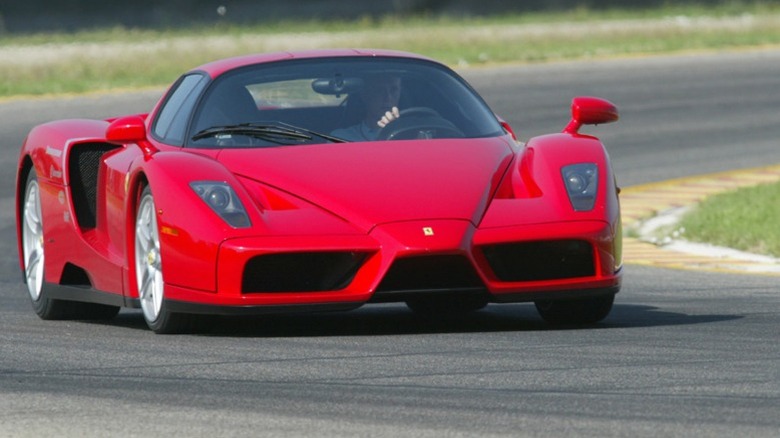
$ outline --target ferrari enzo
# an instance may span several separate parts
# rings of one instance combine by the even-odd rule
[[[199,315],[261,314],[266,312],[348,310],[370,303],[404,302],[411,310],[429,316],[476,311],[491,303],[533,302],[542,318],[551,324],[591,324],[608,316],[622,279],[621,232],[618,190],[606,150],[598,138],[578,132],[583,125],[616,121],[619,113],[611,102],[593,97],[574,97],[570,120],[560,132],[519,142],[508,124],[496,115],[464,79],[444,65],[418,55],[391,51],[324,50],[252,55],[213,62],[187,72],[174,83],[150,112],[96,120],[76,119],[55,121],[32,128],[22,147],[17,169],[17,230],[20,265],[34,311],[43,319],[111,319],[122,307],[139,308],[150,329],[158,333],[187,331]]]

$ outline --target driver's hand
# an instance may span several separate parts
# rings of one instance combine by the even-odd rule
[[[381,128],[383,128],[393,121],[400,117],[400,113],[398,107],[392,107],[391,110],[387,111],[383,116],[376,124]]]

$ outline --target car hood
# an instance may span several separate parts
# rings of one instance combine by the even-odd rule
[[[299,197],[367,230],[382,223],[428,219],[459,219],[478,223],[486,208],[490,198],[511,160],[514,152],[505,137],[479,139],[450,139],[415,141],[395,141],[360,143],[342,143],[279,147],[260,149],[226,149],[219,153],[218,160],[235,174],[269,185]]]

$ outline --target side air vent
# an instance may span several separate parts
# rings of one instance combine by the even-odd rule
[[[553,280],[590,276],[595,275],[595,269],[593,249],[587,241],[577,240],[561,240],[557,241],[547,241],[512,243],[488,246],[482,247],[482,251],[495,275],[500,281],[511,282]]]
[[[96,224],[97,184],[100,161],[104,154],[119,147],[118,146],[105,143],[89,143],[75,145],[69,155],[69,179],[71,187],[71,193],[76,213],[76,218],[81,228],[86,229],[94,228]]]
[[[367,257],[366,253],[346,252],[307,252],[298,253],[269,254],[255,257],[249,260],[245,267],[242,282],[242,293],[283,292],[309,292],[338,290],[348,286]]]

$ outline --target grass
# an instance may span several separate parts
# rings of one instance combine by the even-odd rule
[[[0,97],[77,93],[124,88],[159,87],[169,84],[185,70],[215,59],[256,52],[335,47],[365,47],[398,49],[422,53],[457,67],[503,63],[528,63],[635,55],[780,46],[780,4],[773,2],[734,1],[717,7],[669,6],[660,9],[599,11],[577,9],[561,13],[542,13],[466,19],[446,17],[387,17],[381,20],[288,22],[251,27],[220,24],[195,29],[149,30],[114,28],[67,34],[43,34],[23,36],[0,35]],[[780,183],[745,189],[709,198],[683,219],[679,228],[687,240],[710,243],[758,253],[780,256],[780,229],[775,222],[780,216]]]
[[[780,217],[780,183],[775,183],[746,188],[709,197],[689,213],[684,216],[679,224],[678,230],[687,241],[703,242],[765,255],[780,256],[780,227],[777,222]]]
[[[289,22],[258,26],[234,26],[223,23],[195,29],[149,30],[114,28],[68,34],[45,34],[25,36],[0,36],[0,97],[84,92],[122,88],[158,87],[169,84],[183,71],[214,59],[256,52],[335,47],[365,47],[398,49],[422,53],[457,67],[503,63],[536,62],[689,51],[719,50],[749,47],[780,45],[780,6],[775,2],[735,2],[715,7],[669,6],[661,9],[595,11],[581,8],[558,14],[543,13],[477,18],[427,17],[369,19],[347,22]]]

